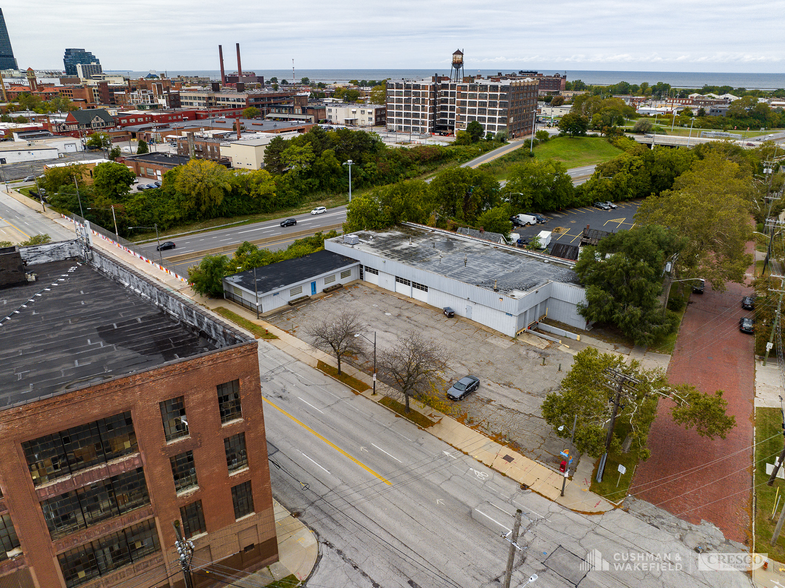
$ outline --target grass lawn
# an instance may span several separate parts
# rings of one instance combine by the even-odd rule
[[[596,483],[596,467],[593,472],[590,490],[615,503],[619,502],[626,497],[636,467],[640,460],[637,452],[634,447],[629,452],[620,454],[610,453],[607,458],[602,483]],[[629,426],[617,422],[616,429],[620,436],[624,436],[629,430]],[[620,464],[626,469],[625,473],[620,475],[618,468]]]
[[[682,309],[677,312],[678,316],[678,321],[679,327],[673,332],[657,341],[649,347],[649,350],[657,353],[668,354],[672,354],[682,321],[688,305],[690,296],[692,295],[691,286],[685,287],[680,284],[673,284],[671,291],[670,298],[681,297],[685,299],[685,303]],[[679,287],[683,288],[682,292],[679,292]],[[690,284],[688,281],[681,284]]]
[[[326,374],[340,381],[357,392],[361,393],[369,389],[371,387],[361,381],[343,372],[338,374],[337,368],[318,360],[317,368]]]
[[[254,334],[256,338],[269,339],[279,339],[276,335],[269,332],[264,328],[224,307],[217,307],[213,311]]]
[[[268,584],[266,588],[294,588],[301,585],[301,583],[294,574],[292,574],[284,578],[277,580],[270,584]]]
[[[561,162],[568,168],[579,167],[601,163],[615,157],[623,152],[601,137],[556,137],[544,143],[534,147],[535,158],[542,160],[551,159]],[[498,180],[508,179],[509,167],[514,164],[529,161],[529,146],[525,145],[506,155],[498,158],[489,163],[481,165],[480,169],[488,171]]]
[[[768,553],[770,558],[779,562],[785,562],[785,542],[781,534],[776,546],[772,546],[770,542],[776,522],[777,514],[775,520],[771,520],[771,515],[778,496],[779,502],[777,513],[779,513],[785,503],[785,480],[777,479],[771,488],[766,483],[769,477],[766,471],[766,463],[774,463],[775,458],[782,451],[783,441],[781,426],[782,420],[779,408],[756,408],[756,420],[755,434],[756,438],[755,457],[756,462],[755,481],[755,539],[756,551],[762,553]]]
[[[379,402],[381,404],[389,408],[401,416],[409,420],[415,424],[423,428],[427,428],[433,425],[435,423],[412,408],[407,414],[405,411],[405,405],[392,398],[384,396]]]

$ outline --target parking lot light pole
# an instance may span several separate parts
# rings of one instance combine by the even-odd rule
[[[341,165],[348,166],[349,170],[349,201],[351,204],[352,198],[352,169],[353,161],[350,159],[345,162]]]
[[[373,388],[372,395],[376,395],[377,368],[377,358],[376,331],[374,331],[373,346],[374,351],[373,354]],[[355,333],[354,337],[362,337],[368,341],[371,342],[369,338],[364,335],[360,333]]]

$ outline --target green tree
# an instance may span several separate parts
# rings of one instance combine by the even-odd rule
[[[466,131],[462,130],[458,130],[455,134],[456,138],[453,145],[470,145],[472,142],[472,136]]]
[[[149,150],[147,142],[141,139],[138,140],[137,154],[144,154],[149,153]]]
[[[484,131],[482,126],[478,121],[472,121],[468,123],[466,128],[466,132],[470,135],[472,144],[478,142],[483,136]]]
[[[301,79],[301,84],[304,85],[310,85],[310,80],[308,77],[304,77],[302,78]]]
[[[576,113],[570,112],[559,121],[558,126],[561,134],[567,134],[573,137],[585,135],[588,129],[589,123],[589,119],[585,116]]]
[[[745,249],[752,236],[750,217],[753,195],[750,173],[745,167],[725,158],[720,153],[709,152],[706,158],[695,163],[692,168],[676,179],[674,189],[644,200],[635,216],[636,222],[648,225],[658,224],[669,227],[686,238],[686,244],[677,261],[676,269],[679,274],[704,278],[711,283],[713,289],[723,291],[727,281],[744,283],[746,270],[752,262],[752,257]]]
[[[45,189],[48,195],[52,195],[58,192],[63,186],[73,186],[75,180],[79,184],[80,188],[84,188],[84,177],[87,169],[85,165],[78,164],[59,167],[53,167],[46,170],[43,175],[43,179],[39,180],[39,186]]]
[[[114,161],[120,157],[122,153],[121,154],[121,149],[118,147],[112,147],[109,151],[108,155],[108,159],[112,161]]]
[[[673,419],[686,429],[694,428],[703,437],[724,439],[736,424],[735,417],[727,414],[727,404],[721,391],[711,394],[703,394],[690,385],[670,385],[663,370],[646,370],[634,359],[628,363],[620,355],[601,353],[594,348],[587,348],[576,354],[572,369],[562,381],[559,390],[548,394],[542,404],[542,415],[557,435],[563,438],[569,438],[576,415],[575,447],[581,452],[596,458],[601,456],[605,449],[608,424],[614,409],[616,386],[609,386],[608,370],[634,378],[638,384],[623,389],[616,421],[617,425],[623,424],[628,426],[615,428],[611,440],[610,451],[620,452],[624,439],[619,434],[619,430],[628,430],[631,440],[644,460],[651,454],[646,445],[649,430],[656,415],[658,400],[663,397],[673,401],[670,411]]]
[[[231,189],[230,174],[226,168],[213,161],[202,159],[192,159],[180,168],[175,185],[176,189],[186,197],[183,203],[186,210],[194,210],[204,215],[218,207],[222,202],[227,192]]]
[[[504,204],[490,209],[480,214],[475,222],[475,226],[489,232],[499,233],[506,236],[510,234],[513,225],[509,219],[510,213],[509,205]]]
[[[382,230],[403,222],[426,223],[433,210],[428,184],[420,180],[412,180],[395,183],[377,188],[359,198],[354,198],[347,208],[347,220],[344,226],[344,232],[349,232],[361,230]]]
[[[230,269],[228,256],[222,255],[208,255],[197,265],[192,266],[188,268],[189,281],[192,283],[193,290],[199,294],[215,298],[223,297],[223,286],[222,279],[227,275],[227,271]]]
[[[46,244],[51,242],[51,237],[47,234],[39,234],[31,237],[27,240],[20,243],[19,246],[24,247]]]
[[[552,98],[550,105],[554,107],[558,106],[562,106],[564,104],[565,100],[564,96],[560,95],[557,95]]]
[[[639,118],[635,123],[633,128],[633,132],[638,133],[647,133],[651,131],[653,127],[653,123],[650,119],[646,118]]]
[[[280,82],[281,85],[286,86],[290,83],[286,80],[288,79],[281,79]]]
[[[274,76],[269,79],[269,80],[271,83],[276,84],[278,83],[278,78]]]
[[[380,84],[373,87],[370,93],[370,103],[382,105],[386,104],[387,84],[386,80]]]
[[[678,237],[677,233],[656,225],[649,225],[609,235],[601,240],[596,247],[589,246],[582,249],[580,257],[574,269],[585,289],[586,303],[579,305],[579,313],[590,321],[612,324],[639,345],[649,345],[675,328],[677,319],[671,312],[664,312],[659,297],[663,290],[662,273],[666,263],[673,255],[682,251],[686,244],[686,239]]]
[[[562,163],[549,159],[544,161],[532,160],[510,166],[505,192],[509,195],[510,203],[515,212],[523,212],[532,209],[539,211],[557,210],[569,206],[573,201],[575,192],[571,178],[567,173],[567,169]]]
[[[264,158],[265,168],[270,174],[279,175],[284,173],[286,169],[282,156],[287,147],[287,141],[279,136],[274,137],[264,150]]]
[[[257,107],[251,106],[244,109],[242,113],[243,118],[250,119],[256,118],[256,117],[260,116],[261,112]]]
[[[103,149],[111,146],[111,140],[107,134],[102,132],[96,132],[89,136],[85,143],[86,146],[91,149]]]
[[[93,170],[94,178],[94,188],[97,194],[102,196],[107,199],[112,203],[124,200],[128,195],[130,191],[130,187],[135,179],[135,174],[129,168],[122,164],[112,162],[108,162],[97,165]]]
[[[73,111],[79,108],[74,104],[66,97],[59,95],[52,98],[49,102],[50,107],[53,112],[61,112],[61,113]]]
[[[496,206],[500,203],[499,188],[499,182],[487,171],[465,167],[460,167],[445,170],[438,174],[432,181],[430,185],[430,191],[436,210],[443,215],[473,224],[478,215],[484,210]]]
[[[286,148],[281,155],[282,162],[285,168],[291,171],[300,172],[309,168],[315,159],[315,155],[311,143],[306,143],[305,145],[301,145],[295,142],[291,142]]]

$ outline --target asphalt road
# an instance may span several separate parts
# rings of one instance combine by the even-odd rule
[[[41,234],[49,234],[53,242],[75,238],[75,233],[58,225],[34,210],[8,196],[5,191],[0,191],[0,241],[11,241],[26,240],[33,236]]]
[[[717,577],[697,570],[696,553],[669,532],[650,525],[619,509],[591,517],[574,513],[527,490],[392,413],[262,341],[259,356],[272,485],[276,499],[318,533],[321,558],[307,584],[324,588],[465,586],[498,587],[503,576],[509,545],[502,536],[512,527],[515,509],[523,510],[520,556],[516,557],[511,586],[522,586],[533,573],[539,577],[532,586],[597,586],[626,588],[632,585],[702,587],[716,586]],[[666,570],[616,569],[631,554],[637,558],[667,558],[681,563]],[[611,564],[607,570],[590,569],[584,562],[588,552],[595,549]],[[723,573],[723,586],[750,586],[743,573]]]

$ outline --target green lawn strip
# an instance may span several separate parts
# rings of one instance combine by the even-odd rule
[[[290,574],[289,576],[276,580],[272,583],[268,584],[266,588],[295,588],[301,585],[301,583],[294,574]]]
[[[633,447],[628,453],[610,453],[607,458],[602,483],[597,483],[596,478],[597,467],[593,472],[590,490],[616,504],[626,497],[632,480],[635,468],[640,461],[637,450]],[[629,425],[617,423],[616,432],[623,438],[629,430]],[[620,476],[618,469],[619,464],[627,468],[625,473]]]
[[[781,425],[782,419],[779,408],[757,408],[755,414],[755,440],[756,444],[755,451],[756,468],[755,477],[755,539],[756,551],[763,553],[768,553],[770,558],[776,561],[785,562],[785,545],[781,536],[776,545],[772,546],[770,542],[779,514],[785,502],[785,480],[777,479],[773,486],[769,487],[766,483],[770,475],[766,473],[766,463],[774,463],[775,459],[782,450],[783,442]],[[779,505],[774,521],[770,518],[778,495]]]
[[[674,284],[671,293],[671,299],[675,296],[682,296],[686,298],[685,303],[682,309],[676,313],[678,316],[678,327],[671,333],[661,338],[650,346],[648,350],[657,353],[672,355],[681,324],[688,305],[691,294],[691,286],[689,289],[685,288],[683,294],[677,292]],[[701,296],[699,293],[697,296]]]
[[[224,307],[218,307],[212,310],[216,313],[247,330],[253,333],[257,338],[268,339],[279,339],[275,334],[271,333],[262,327]]]
[[[321,361],[318,361],[317,368],[326,374],[340,381],[349,387],[360,393],[361,393],[369,389],[370,387],[362,381],[343,372],[339,375],[337,368],[334,367]]]
[[[405,405],[389,397],[385,396],[379,400],[379,403],[384,405],[403,417],[406,418],[415,424],[423,428],[427,428],[435,424],[435,423],[420,413],[413,409],[411,409],[407,414],[405,411]]]

